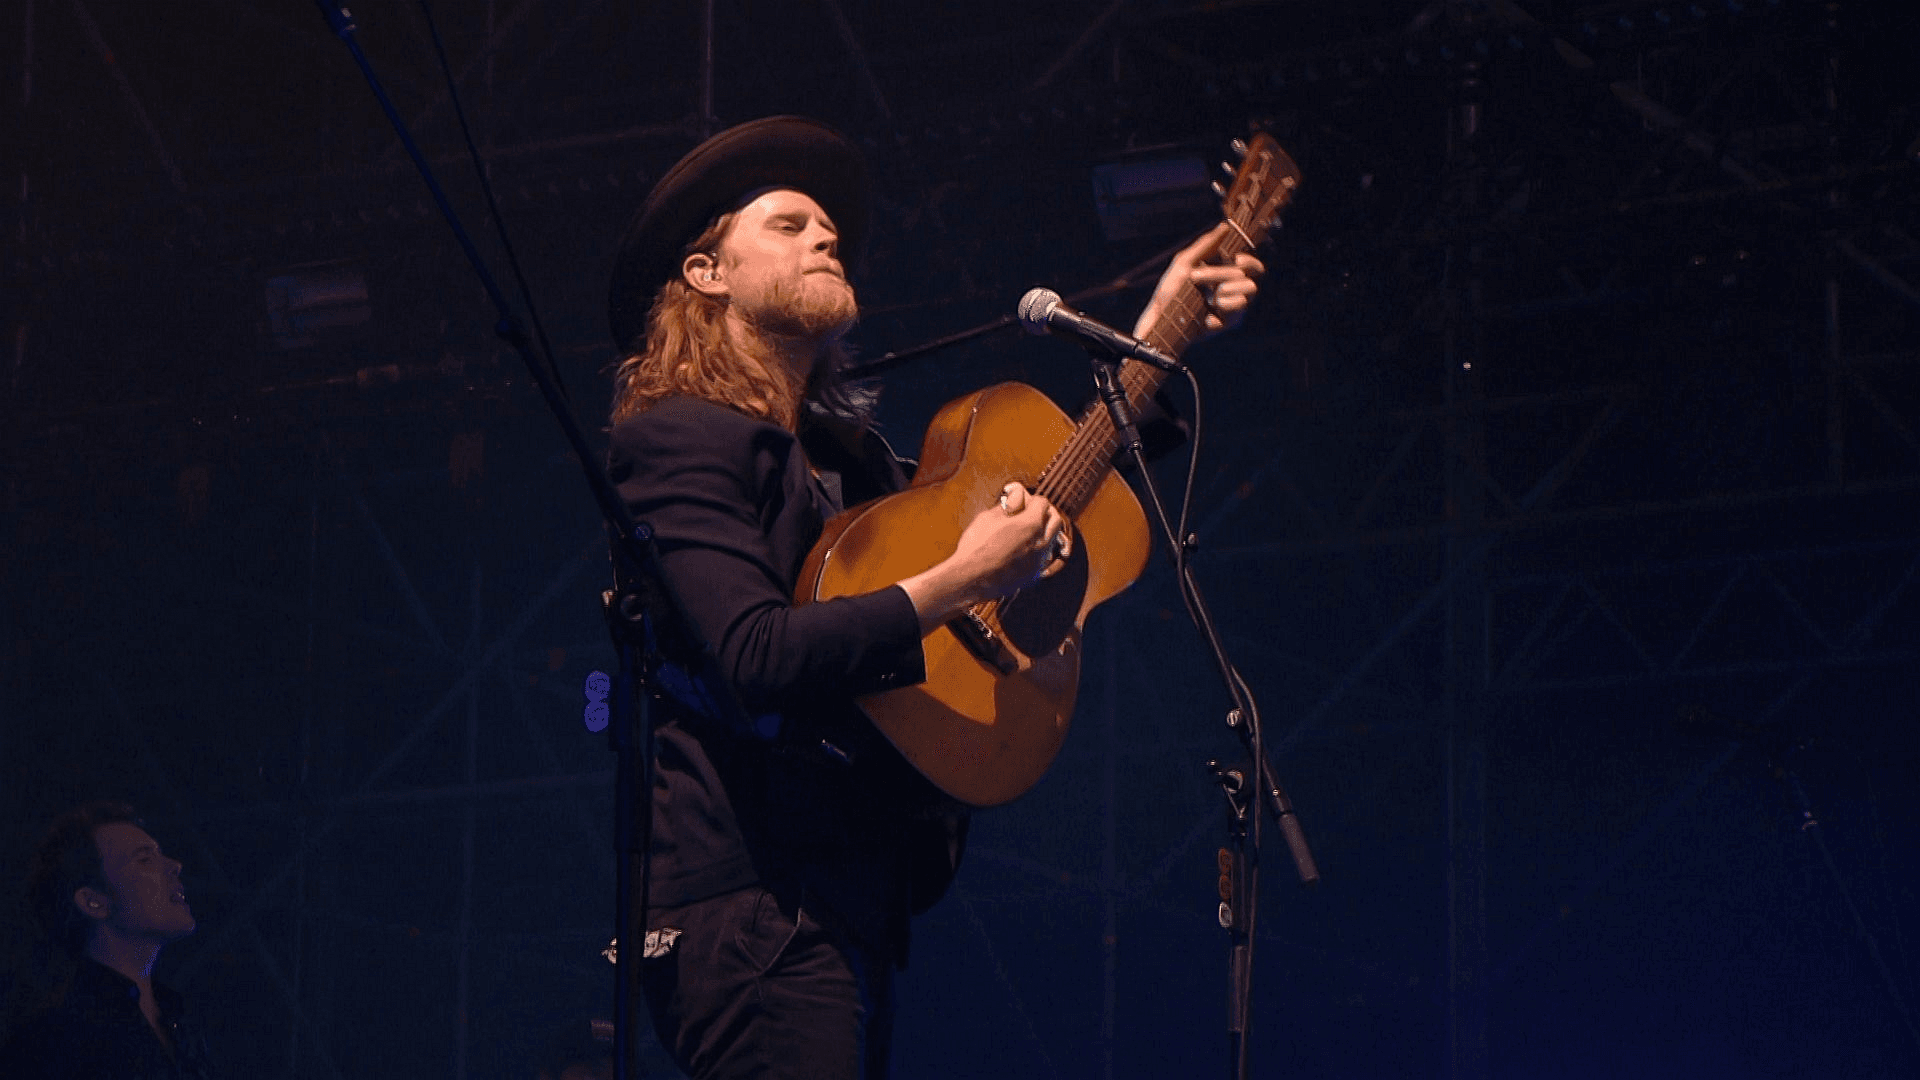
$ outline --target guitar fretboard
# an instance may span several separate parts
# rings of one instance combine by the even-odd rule
[[[1215,251],[1222,262],[1232,262],[1239,253],[1248,252],[1266,237],[1270,221],[1291,196],[1300,176],[1294,162],[1268,136],[1257,136],[1225,200],[1225,219],[1230,227]],[[1042,473],[1034,489],[1072,520],[1086,509],[1111,470],[1118,445],[1117,433],[1104,403],[1096,400],[1080,418],[1072,435]],[[1178,357],[1203,333],[1208,306],[1196,287],[1186,282],[1141,337],[1166,355]],[[1126,360],[1119,372],[1120,384],[1135,414],[1145,411],[1168,373],[1138,360]],[[971,614],[985,632],[996,632],[1002,606],[1009,601],[994,600],[973,608]]]
[[[1075,432],[1044,471],[1035,489],[1070,518],[1080,515],[1112,467],[1113,457],[1119,449],[1117,433],[1105,405],[1096,400],[1078,422]],[[1187,283],[1141,338],[1166,355],[1178,357],[1201,334],[1208,305],[1195,287]],[[1156,367],[1130,358],[1121,367],[1119,380],[1135,413],[1145,410],[1168,374]],[[1250,248],[1240,232],[1230,232],[1219,245],[1219,254],[1227,262]]]

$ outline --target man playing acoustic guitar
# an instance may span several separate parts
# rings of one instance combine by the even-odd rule
[[[1011,476],[966,522],[950,553],[929,568],[872,592],[798,605],[792,600],[803,563],[835,513],[907,486],[910,468],[869,428],[859,398],[840,382],[843,337],[858,315],[845,264],[864,239],[870,197],[859,151],[829,127],[797,117],[771,117],[727,130],[696,147],[659,181],[621,240],[610,295],[611,329],[625,356],[615,374],[609,472],[635,518],[651,526],[678,611],[656,602],[648,618],[657,752],[648,929],[640,973],[659,1037],[691,1077],[885,1077],[892,1024],[891,972],[906,962],[909,916],[930,907],[951,881],[964,840],[967,807],[930,784],[865,717],[855,699],[926,679],[922,639],[970,609],[1031,585],[1073,553],[1072,524],[1048,501]],[[1225,224],[1175,257],[1140,322],[1143,327],[1191,284],[1208,303],[1201,329],[1219,331],[1247,308],[1261,264],[1243,251],[1225,265],[1207,264],[1228,230]]]

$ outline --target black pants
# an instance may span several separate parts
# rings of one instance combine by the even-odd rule
[[[775,1080],[885,1080],[893,1022],[892,963],[817,919],[798,891],[778,896],[764,887],[754,886],[679,907],[650,912],[649,930],[680,930],[664,953],[641,961],[640,974],[658,1038],[692,1080],[734,1080],[748,1077]]]

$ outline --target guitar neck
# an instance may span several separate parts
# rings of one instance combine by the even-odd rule
[[[1215,258],[1230,264],[1239,254],[1250,252],[1267,234],[1300,181],[1298,167],[1267,134],[1258,134],[1249,145],[1238,145],[1244,159],[1224,200],[1225,220],[1229,227],[1215,249]],[[1081,418],[1073,434],[1042,475],[1036,489],[1071,518],[1085,509],[1111,469],[1118,442],[1112,419],[1098,401]],[[1208,304],[1193,285],[1186,282],[1140,337],[1160,351],[1176,357],[1204,333]],[[1164,370],[1130,359],[1120,369],[1120,383],[1136,413],[1147,408],[1166,376]]]
[[[1072,436],[1042,475],[1037,490],[1070,518],[1080,514],[1110,470],[1115,453],[1120,449],[1117,432],[1105,406],[1096,400],[1081,417]],[[1140,338],[1165,354],[1176,357],[1203,334],[1208,305],[1195,287],[1186,283]],[[1147,409],[1168,374],[1160,368],[1129,358],[1120,368],[1120,382],[1135,413]],[[1230,231],[1217,248],[1225,262],[1250,249],[1240,230]]]

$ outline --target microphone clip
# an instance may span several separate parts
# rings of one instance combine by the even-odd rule
[[[1096,389],[1107,410],[1114,427],[1120,450],[1130,455],[1142,452],[1145,446],[1137,429],[1137,415],[1120,384],[1118,376],[1118,358],[1102,346],[1085,342]]]

